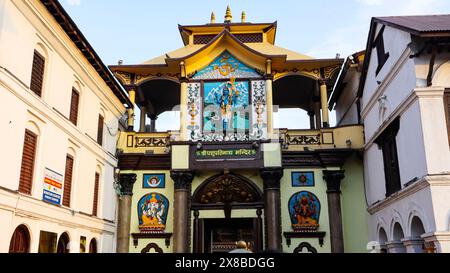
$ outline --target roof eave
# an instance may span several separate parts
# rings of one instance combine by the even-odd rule
[[[65,31],[67,35],[81,52],[97,72],[99,75],[122,103],[130,107],[132,104],[125,91],[121,85],[105,64],[102,61],[98,55],[78,27],[58,1],[54,0],[41,0],[41,2],[45,7],[49,13],[53,16],[55,20],[61,27]],[[61,17],[62,21],[57,18]]]

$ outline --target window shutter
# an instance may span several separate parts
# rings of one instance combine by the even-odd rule
[[[71,100],[70,115],[70,121],[75,125],[77,125],[78,118],[79,100],[79,94],[76,89],[73,89],[72,92]]]
[[[98,206],[99,188],[99,183],[100,175],[101,174],[97,173],[95,175],[95,185],[94,192],[93,207],[93,211],[92,215],[95,216],[97,216],[98,212]]]
[[[103,145],[103,133],[104,121],[104,117],[101,115],[99,115],[98,124],[98,128],[97,141],[99,145]]]
[[[66,159],[65,176],[64,182],[63,199],[63,206],[68,207],[72,206],[71,205],[71,190],[72,186],[73,170],[74,160],[71,156],[67,155]]]
[[[23,150],[20,179],[19,184],[19,192],[26,194],[31,195],[34,170],[36,150],[37,140],[37,135],[26,129]]]
[[[31,81],[30,88],[36,95],[41,96],[42,94],[43,82],[44,78],[45,64],[45,60],[43,56],[36,51],[34,53]]]
[[[449,142],[450,142],[450,90],[446,90],[446,92],[444,94],[444,99],[446,115],[447,126]]]

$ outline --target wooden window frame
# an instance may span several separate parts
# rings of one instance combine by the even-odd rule
[[[35,171],[36,163],[36,159],[38,143],[38,135],[33,132],[30,130],[26,129],[25,131],[25,135],[24,139],[22,156],[21,167],[19,182],[19,186],[18,191],[23,194],[30,195],[31,197],[33,190],[33,183]],[[24,165],[24,161],[25,157],[30,155],[26,155],[26,147],[27,141],[30,141],[26,138],[29,136],[34,138],[34,150],[32,156],[32,160],[30,168],[31,168],[30,175],[30,181],[25,181]],[[29,191],[27,190],[28,188],[29,186]]]
[[[32,66],[31,78],[30,83],[30,90],[38,96],[41,97],[43,92],[45,79],[46,59],[43,55],[36,50],[34,50]],[[41,71],[37,71],[38,67],[36,66],[37,58],[38,58],[43,62],[43,66]],[[35,78],[38,77],[40,78]]]
[[[98,216],[99,201],[100,191],[100,173],[98,172],[95,173],[94,187],[93,206],[93,208],[92,215],[96,217]]]
[[[98,121],[97,142],[100,146],[103,146],[103,142],[104,126],[104,116],[101,114],[99,114]]]
[[[376,72],[377,76],[386,63],[390,56],[390,53],[385,51],[384,34],[385,26],[383,25],[379,32],[378,36],[377,37],[374,41],[372,47],[377,49],[378,66],[377,67]]]
[[[389,197],[394,194],[402,190],[402,186],[401,179],[399,163],[398,152],[396,138],[400,129],[400,117],[392,122],[385,130],[375,142],[383,152],[383,159],[385,178],[386,193],[386,197]]]
[[[80,98],[80,94],[76,88],[72,88],[71,98],[70,111],[69,116],[69,120],[76,126],[78,126],[79,110]],[[75,103],[74,99],[74,96],[76,93],[77,99]]]
[[[68,154],[66,156],[66,161],[65,172],[64,181],[63,196],[62,205],[69,208],[71,207],[73,182],[74,167],[75,163],[74,157]],[[72,163],[70,177],[70,181],[68,180],[69,176],[68,170],[67,167],[70,160],[72,160]],[[66,194],[67,187],[69,187],[69,189],[68,194]]]

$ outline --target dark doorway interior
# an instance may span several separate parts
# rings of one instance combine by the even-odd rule
[[[262,235],[261,226],[258,219],[246,218],[241,219],[202,219],[204,229],[203,236],[203,247],[204,253],[227,253],[235,249],[236,249],[236,242],[241,241],[247,242],[253,252],[260,252],[262,245]]]

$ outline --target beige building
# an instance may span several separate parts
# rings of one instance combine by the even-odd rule
[[[0,184],[0,252],[114,252],[116,237],[116,196],[114,188],[115,171],[118,161],[115,155],[119,124],[130,102],[123,90],[58,2],[51,0],[0,0],[0,99],[2,106],[0,113],[0,140],[4,144],[0,158],[1,179]]]

